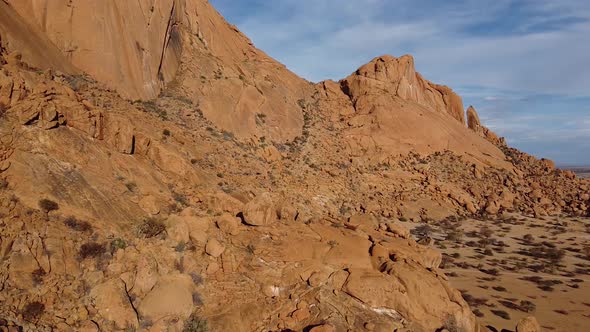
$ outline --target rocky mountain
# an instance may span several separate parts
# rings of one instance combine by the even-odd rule
[[[482,124],[473,106],[465,113],[461,98],[448,87],[429,82],[415,71],[413,57],[379,56],[339,82],[308,83],[259,50],[237,28],[227,23],[206,0],[136,0],[130,1],[34,0],[1,0],[0,5],[0,329],[38,331],[488,331],[439,267],[443,256],[426,241],[418,242],[400,222],[438,222],[450,217],[493,218],[506,212],[538,217],[552,215],[589,216],[590,182],[510,147]],[[517,331],[539,331],[534,317],[520,323]]]

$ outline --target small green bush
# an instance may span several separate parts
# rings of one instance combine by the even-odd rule
[[[123,239],[119,238],[115,238],[115,239],[111,241],[111,253],[113,253],[120,249],[122,250],[126,248],[127,247],[127,243]]]
[[[188,198],[187,199],[186,195],[174,192],[172,194],[174,200],[178,203],[185,207],[190,205]]]

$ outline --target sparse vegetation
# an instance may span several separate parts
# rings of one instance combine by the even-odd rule
[[[41,284],[46,274],[46,273],[43,268],[38,268],[32,272],[32,279],[34,284],[37,285]]]
[[[95,258],[100,256],[106,252],[106,248],[104,244],[102,244],[94,242],[89,242],[84,244],[80,247],[79,254],[79,258],[83,260],[86,259],[91,258]]]
[[[186,195],[175,192],[174,193],[173,191],[172,196],[175,201],[176,202],[185,207],[190,205],[187,197],[186,196]]]
[[[505,292],[508,290],[505,287],[501,286],[495,286],[491,288],[499,292]]]
[[[536,305],[532,302],[526,300],[522,300],[520,303],[519,310],[520,310],[527,313],[533,313],[536,309]]]
[[[176,245],[175,250],[177,252],[184,252],[186,247],[186,246],[185,242],[180,242]]]
[[[544,259],[550,264],[549,267],[552,271],[556,266],[560,264],[562,260],[565,256],[565,250],[561,249],[555,248],[555,246],[545,242],[543,244],[535,246],[526,250],[521,251],[520,253],[525,255],[530,256],[535,258]]]
[[[510,320],[510,316],[506,311],[500,310],[491,310],[491,312],[495,315],[500,317],[506,320]]]
[[[208,324],[206,320],[201,318],[195,314],[192,314],[187,321],[185,321],[183,332],[207,332],[209,331],[208,326]]]
[[[527,276],[520,279],[535,283],[539,289],[549,292],[553,291],[554,289],[553,287],[556,285],[562,284],[563,282],[559,280],[546,280],[539,276]]]
[[[91,225],[87,222],[85,221],[79,220],[73,216],[69,216],[64,220],[64,224],[71,229],[80,232],[86,232],[91,230],[92,229]]]
[[[127,182],[125,185],[129,192],[135,192],[137,188],[137,184],[135,182],[129,181],[131,182]]]
[[[160,119],[165,120],[163,121],[168,120],[168,115],[166,111],[160,108],[157,104],[155,100],[151,100],[149,101],[145,101],[141,103],[145,112],[155,113]]]
[[[235,138],[234,134],[230,132],[226,131],[222,131],[222,135],[224,140],[229,141],[234,140]]]
[[[152,238],[157,236],[165,232],[166,228],[162,221],[155,218],[146,218],[143,223],[139,226],[138,233],[145,238]]]
[[[8,188],[9,183],[8,182],[5,178],[0,178],[0,190],[4,190]]]
[[[119,238],[115,238],[115,239],[111,241],[111,253],[113,253],[120,249],[122,250],[126,248],[127,246],[127,244],[123,239]]]
[[[44,212],[47,214],[49,214],[49,212],[55,211],[59,209],[59,207],[58,203],[48,199],[41,199],[38,203],[39,208]]]
[[[253,244],[249,244],[246,246],[246,250],[249,254],[254,255],[255,253],[256,248],[255,247]]]
[[[192,295],[193,303],[196,306],[201,306],[203,305],[203,301],[199,293],[195,292],[194,291]]]
[[[220,68],[214,72],[214,78],[217,79],[223,79],[224,77],[223,70]]]
[[[478,298],[471,295],[464,290],[461,290],[462,297],[463,297],[465,301],[469,304],[469,306],[473,308],[477,308],[481,306],[486,305],[488,300],[484,298]]]
[[[40,316],[44,313],[45,309],[45,305],[43,303],[36,301],[29,303],[22,309],[22,315],[25,320],[30,322],[34,322],[38,320]]]
[[[460,242],[463,236],[463,231],[459,229],[452,229],[447,233],[446,240],[456,242]]]
[[[530,244],[534,242],[534,237],[530,234],[526,234],[525,236],[524,234],[523,240],[525,243]]]
[[[171,131],[168,129],[164,129],[162,133],[162,135],[166,137],[170,137],[171,135]]]
[[[305,99],[299,99],[297,102],[298,106],[303,109],[307,108],[306,107],[306,104]]]
[[[266,123],[266,115],[261,113],[257,113],[255,116],[255,121],[256,125],[261,126]]]
[[[194,272],[193,271],[190,275],[192,280],[195,285],[199,285],[203,283],[203,278],[198,274]]]
[[[414,235],[422,238],[431,236],[433,229],[430,225],[426,224],[424,224],[418,226],[412,230],[411,231],[412,234]]]

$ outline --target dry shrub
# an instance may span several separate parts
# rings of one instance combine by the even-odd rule
[[[510,320],[510,316],[506,311],[500,310],[492,310],[492,312],[493,314],[502,318],[506,320]]]
[[[157,236],[163,233],[166,229],[166,228],[162,221],[154,218],[147,218],[139,227],[139,234],[145,238],[152,238]]]
[[[39,208],[46,213],[60,209],[58,203],[48,199],[41,199],[38,203]]]
[[[64,221],[64,224],[73,230],[80,232],[86,232],[91,230],[92,228],[91,226],[88,222],[80,220],[72,216],[68,216]]]
[[[34,321],[38,319],[44,312],[45,310],[45,306],[43,303],[36,301],[29,303],[23,308],[22,313],[23,318],[27,321]]]
[[[106,247],[104,244],[100,244],[95,242],[89,242],[82,245],[79,251],[79,255],[80,259],[94,258],[100,256],[106,252]]]

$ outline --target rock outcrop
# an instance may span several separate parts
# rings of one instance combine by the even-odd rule
[[[0,40],[2,40],[2,47],[6,48],[10,51],[17,52],[29,64],[38,68],[58,70],[70,74],[75,74],[79,72],[70,62],[64,54],[54,45],[50,39],[34,26],[28,24],[27,19],[32,18],[30,11],[21,12],[22,16],[6,1],[0,1]],[[13,3],[22,4],[26,1],[14,1]]]
[[[218,126],[243,138],[264,136],[280,140],[292,139],[300,134],[303,121],[298,101],[311,93],[311,85],[295,75],[254,47],[251,41],[223,19],[206,0],[120,1],[111,0],[96,2],[60,0],[56,1],[11,0],[1,4],[4,23],[0,23],[0,30],[17,42],[7,44],[9,50],[18,50],[27,55],[25,60],[38,68],[52,68],[73,74],[76,67],[131,100],[148,100],[156,98],[168,83],[175,81],[178,94],[184,94],[196,104],[200,111]]]
[[[505,140],[486,127],[481,124],[478,113],[473,106],[469,106],[467,112],[468,124],[468,128],[475,132],[477,134],[481,136],[493,144],[497,146],[505,146],[506,144]]]
[[[322,108],[340,110],[351,110],[337,116],[344,131],[348,153],[358,157],[382,155],[403,155],[413,151],[422,154],[429,154],[438,151],[451,150],[480,162],[504,168],[511,167],[504,162],[504,155],[497,147],[466,128],[461,98],[447,88],[426,81],[415,71],[413,58],[409,55],[398,58],[383,56],[375,59],[360,68],[354,73],[340,82],[341,92],[330,82],[324,82],[319,86],[321,98]]]
[[[482,133],[482,126],[478,114],[473,106],[469,106],[467,110],[467,120],[468,128],[479,134],[480,133]]]
[[[103,82],[115,88],[126,97],[134,99],[151,99],[158,95],[163,85],[173,79],[179,64],[182,50],[182,43],[178,25],[182,22],[184,11],[183,1],[174,0],[162,1],[102,1],[98,2],[76,1],[14,1],[10,0],[8,4],[27,20],[28,25],[42,32],[42,36],[48,39],[77,67]],[[30,62],[42,68],[52,66],[41,61]]]
[[[341,83],[345,92],[352,98],[353,104],[357,104],[359,96],[378,93],[388,93],[399,97],[404,100],[413,102],[436,111],[448,114],[461,123],[465,124],[465,116],[461,97],[445,86],[434,84],[424,79],[420,74],[415,71],[414,58],[408,54],[398,58],[390,56],[382,56],[374,59],[367,64],[361,67],[352,75],[345,79]]]

